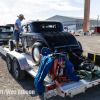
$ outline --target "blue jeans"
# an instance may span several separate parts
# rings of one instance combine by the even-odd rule
[[[14,34],[15,41],[19,41],[19,34],[17,30],[15,30],[13,34]]]

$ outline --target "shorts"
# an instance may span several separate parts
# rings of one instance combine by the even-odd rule
[[[15,30],[13,34],[14,34],[15,41],[19,41],[19,34],[17,30]]]

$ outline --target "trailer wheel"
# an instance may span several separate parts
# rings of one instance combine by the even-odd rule
[[[6,55],[7,67],[9,72],[12,73],[13,72],[12,69],[12,60],[9,54]]]
[[[25,70],[21,70],[20,67],[18,60],[15,58],[13,60],[13,72],[14,76],[17,80],[21,80],[25,78]]]
[[[40,61],[40,58],[41,50],[43,47],[42,43],[38,42],[37,42],[33,44],[32,49],[32,58],[35,65],[39,65]]]
[[[9,43],[9,50],[12,51],[13,51],[14,48],[14,44],[12,40],[10,40]]]

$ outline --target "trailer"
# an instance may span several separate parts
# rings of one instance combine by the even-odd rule
[[[64,97],[68,96],[72,97],[77,94],[81,93],[85,93],[85,90],[96,85],[100,84],[100,78],[89,80],[85,80],[83,79],[77,82],[76,81],[62,82],[62,85],[60,86],[56,86],[56,88],[54,82],[51,81],[50,76],[49,74],[45,77],[44,82],[45,89],[44,96],[44,100],[46,100],[48,98],[59,95],[59,96]],[[13,71],[14,76],[17,80],[21,80],[24,79],[25,75],[25,72],[28,72],[34,79],[36,75],[39,68],[40,67],[35,66],[33,62],[32,63],[32,59],[31,55],[27,54],[22,52],[23,53],[19,53],[13,50],[14,51],[10,51],[9,48],[9,46],[0,46],[0,51],[5,57],[6,55],[7,63],[8,70],[11,74]]]

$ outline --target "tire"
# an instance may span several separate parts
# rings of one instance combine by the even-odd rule
[[[83,55],[83,51],[81,43],[78,41],[80,48],[79,47],[80,51],[79,53],[75,53],[80,57]]]
[[[13,72],[12,69],[12,60],[9,54],[7,54],[6,57],[7,67],[9,72],[12,73]]]
[[[80,42],[78,41],[81,51],[82,50],[82,46]]]
[[[10,40],[9,43],[9,50],[12,51],[13,51],[14,48],[14,44],[12,40]]]
[[[13,72],[15,79],[20,80],[24,79],[25,77],[25,70],[21,70],[20,67],[18,60],[15,58],[13,60]]]
[[[40,59],[41,49],[43,48],[43,44],[39,42],[37,42],[33,44],[32,49],[32,53],[31,51],[33,61],[35,65],[39,65],[40,63]]]

